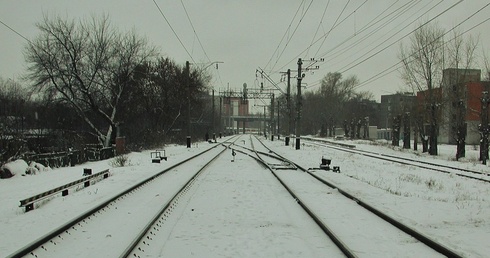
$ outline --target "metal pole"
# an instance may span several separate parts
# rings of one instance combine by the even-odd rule
[[[488,106],[489,102],[488,93],[489,92],[486,91],[482,92],[481,105],[482,103],[481,110],[482,108],[481,115],[481,119],[480,132],[481,136],[480,151],[480,161],[481,159],[483,165],[486,165],[486,161],[488,158],[488,129],[489,131],[488,124]]]
[[[301,69],[302,63],[303,63],[301,58],[299,58],[297,64],[298,64],[298,68],[297,87],[297,111],[296,130],[296,145],[295,149],[298,150],[300,149],[300,130],[301,122],[300,124],[301,114],[301,104],[302,106],[301,99],[301,86],[302,76]]]
[[[186,140],[187,144],[187,148],[190,148],[191,146],[191,117],[190,119],[191,111],[191,101],[190,97],[191,99],[190,76],[190,65],[189,61],[186,61],[186,74],[187,74],[186,78],[188,86],[188,121],[187,136]]]
[[[272,94],[271,103],[271,112],[270,116],[271,132],[271,141],[275,140],[274,139],[274,136],[276,132],[275,130],[274,113],[274,94]]]
[[[287,104],[288,120],[287,137],[286,135],[285,144],[287,146],[289,146],[290,138],[292,127],[292,118],[291,99],[291,85],[290,83],[291,71],[289,68],[287,71],[287,91],[286,98]]]
[[[212,93],[212,133],[213,141],[216,141],[215,124],[215,92],[213,88]]]
[[[277,139],[280,140],[280,102],[278,99],[277,104]]]
[[[219,129],[220,139],[221,137],[223,132],[223,128],[222,111],[222,98],[220,95],[220,105],[219,110],[220,108],[219,115]]]
[[[263,112],[264,116],[263,123],[264,135],[266,139],[267,137],[267,133],[265,132],[267,132],[266,117],[266,106],[264,106],[264,114]]]

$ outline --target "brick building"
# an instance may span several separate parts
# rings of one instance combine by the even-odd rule
[[[432,95],[435,99],[438,125],[438,143],[449,144],[456,144],[456,135],[457,129],[456,125],[460,122],[466,124],[466,144],[473,145],[479,144],[480,138],[478,127],[481,120],[481,99],[483,91],[490,91],[490,82],[486,82],[480,81],[481,71],[478,69],[456,69],[452,68],[443,70],[442,87],[433,89]],[[422,115],[425,127],[429,126],[429,119],[430,105],[427,101],[429,92],[427,91],[417,92],[417,113]]]
[[[411,93],[395,93],[397,94],[385,95],[381,95],[381,101],[379,113],[379,123],[378,128],[392,128],[393,124],[393,118],[398,115],[402,115],[406,112],[411,112],[413,107],[416,103],[416,97]]]
[[[488,83],[481,82],[481,70],[477,69],[457,69],[452,68],[443,70],[443,81],[442,85],[443,101],[441,102],[442,118],[440,129],[440,134],[439,143],[456,144],[457,123],[462,123],[466,124],[466,144],[478,144],[480,139],[478,128],[480,123],[481,103],[482,92],[488,89]]]
[[[223,97],[223,123],[225,132],[229,133],[233,133],[234,131],[238,132],[240,128],[247,128],[247,121],[238,121],[240,117],[247,117],[249,114],[249,101],[246,99],[235,97]]]

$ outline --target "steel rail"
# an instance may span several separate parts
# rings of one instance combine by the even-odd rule
[[[486,173],[463,168],[453,167],[446,165],[428,162],[429,161],[423,161],[402,157],[397,156],[388,154],[372,152],[373,151],[362,150],[356,149],[357,151],[366,153],[371,154],[387,157],[404,160],[411,161],[423,164],[431,165],[436,166],[458,170],[465,172],[485,175]],[[325,140],[316,139],[312,138],[308,138],[304,139],[307,140],[315,142],[320,142],[326,144],[334,145],[338,145],[345,148],[349,148],[352,149],[356,147],[353,145],[355,147],[345,147],[346,144],[339,144]]]
[[[251,140],[252,149],[250,151],[254,152],[257,157],[249,156],[253,158],[258,162],[266,167],[295,200],[322,230],[346,256],[350,258],[354,258],[359,257],[325,224],[321,220],[294,192],[276,173],[273,168],[268,165],[260,156],[259,154],[264,155],[263,153],[260,153],[255,150],[252,139]],[[276,159],[281,160],[276,157]]]
[[[125,190],[106,201],[83,213],[79,216],[58,227],[30,243],[13,253],[6,257],[21,257],[27,255],[36,249],[40,247],[45,243],[59,235],[69,229],[73,226],[89,217],[118,199],[160,176],[173,169],[185,163],[206,153],[221,145],[216,145],[171,166],[133,186]]]
[[[153,227],[171,205],[188,186],[190,186],[195,179],[213,162],[228,148],[223,144],[219,144],[226,147],[214,157],[197,171],[173,196],[157,213],[147,224],[140,232],[137,236],[131,243],[123,252],[119,257],[130,257],[132,253],[134,257],[139,257],[134,253],[136,248],[141,242],[146,235],[150,232]]]
[[[407,234],[412,236],[416,239],[423,243],[434,250],[448,257],[462,258],[463,256],[454,251],[440,243],[432,239],[420,232],[398,221],[394,218],[383,212],[377,209],[365,202],[361,200],[357,197],[344,190],[333,183],[325,179],[321,178],[310,171],[275,152],[268,147],[261,141],[257,139],[269,152],[275,154],[279,158],[291,163],[301,170],[307,173],[316,179],[328,186],[332,188],[337,189],[339,193],[350,199],[354,201],[358,204],[379,217]]]
[[[453,167],[441,164],[439,164],[423,161],[389,155],[367,151],[356,149],[357,150],[347,149],[343,148],[334,146],[328,146],[329,143],[325,142],[321,142],[325,144],[311,142],[316,145],[333,149],[350,153],[361,155],[386,161],[389,161],[404,165],[408,165],[443,173],[449,174],[453,172],[431,167],[423,166],[426,165],[450,169],[481,175],[485,175],[485,173],[466,169],[462,168]],[[480,178],[475,177],[459,173],[454,173],[458,176],[485,182],[490,183],[490,179]],[[410,162],[419,163],[421,164],[414,164]],[[406,161],[411,161],[407,163]]]

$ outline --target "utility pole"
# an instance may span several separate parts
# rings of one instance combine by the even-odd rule
[[[215,123],[215,94],[214,94],[215,92],[213,88],[212,93],[212,129],[213,141],[216,142]]]
[[[280,139],[280,102],[278,99],[277,104],[277,137],[279,141]]]
[[[222,98],[220,95],[220,99],[219,116],[219,131],[220,139],[221,139],[223,131],[223,127],[222,114]]]
[[[274,117],[274,94],[272,94],[271,103],[271,108],[270,117],[271,123],[270,121],[271,127],[271,141],[275,140],[274,139],[274,136],[276,132]]]
[[[297,91],[297,109],[296,130],[296,150],[300,150],[300,138],[301,116],[301,112],[302,102],[301,89],[302,85],[301,82],[305,75],[306,74],[302,74],[302,68],[303,60],[299,57],[297,64],[298,64]],[[310,60],[306,60],[311,63],[306,67],[305,71],[315,70],[319,69],[319,66],[311,67],[318,62],[322,62],[325,60],[322,58],[318,60],[311,58]]]
[[[480,161],[481,159],[483,165],[486,165],[486,161],[488,158],[488,152],[489,144],[488,140],[489,128],[488,114],[489,96],[487,91],[483,91],[485,92],[482,92],[481,105],[481,116],[480,133],[481,137],[480,144]]]
[[[303,63],[301,58],[299,58],[297,63],[298,65],[297,89],[297,111],[296,130],[296,145],[295,149],[298,150],[300,149],[300,130],[301,122],[300,124],[301,116],[301,104],[302,106],[301,99],[301,83],[303,76],[301,72],[302,66]]]
[[[266,117],[266,106],[264,106],[264,111],[263,115],[264,113],[263,126],[264,132],[264,136],[267,140],[267,135],[266,130],[267,132]]]
[[[290,81],[291,75],[291,71],[292,70],[288,69],[286,75],[287,73],[287,89],[286,100],[287,104],[288,120],[287,137],[286,135],[285,144],[287,146],[289,146],[291,131],[293,126],[292,125],[292,118],[291,99],[291,86]]]
[[[191,89],[190,84],[191,86],[190,77],[190,65],[189,61],[186,61],[186,72],[187,76],[186,77],[188,92],[188,119],[187,138],[186,137],[187,144],[187,148],[191,148],[191,119],[190,114],[191,116],[191,109],[190,111],[191,105]]]

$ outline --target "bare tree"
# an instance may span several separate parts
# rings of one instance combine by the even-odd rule
[[[472,37],[464,39],[461,32],[454,30],[452,36],[448,39],[445,50],[446,55],[445,59],[446,63],[445,67],[452,68],[448,70],[448,74],[444,79],[444,94],[445,116],[443,117],[449,130],[449,136],[455,140],[457,148],[456,157],[457,161],[460,157],[465,157],[465,146],[467,130],[467,125],[465,120],[468,104],[465,97],[466,94],[464,86],[466,82],[473,80],[472,71],[471,67],[475,64],[476,52],[479,40]]]
[[[441,103],[437,100],[440,93],[440,88],[442,81],[442,71],[444,67],[444,55],[443,40],[444,30],[440,28],[435,24],[430,23],[418,28],[413,34],[410,39],[410,45],[406,47],[401,44],[399,57],[402,61],[403,65],[401,72],[402,77],[409,86],[415,91],[421,92],[424,96],[425,101],[424,116],[429,126],[428,130],[429,150],[429,155],[437,155],[437,140],[439,121],[439,107]],[[426,135],[421,135],[422,140],[426,139]],[[425,130],[419,130],[419,132],[425,132]]]
[[[124,128],[125,136],[131,138],[133,143],[138,143],[147,147],[158,146],[167,142],[178,142],[178,139],[185,139],[185,135],[179,135],[188,123],[187,115],[188,101],[190,97],[192,110],[192,128],[197,135],[207,128],[201,128],[211,120],[211,103],[206,87],[209,77],[204,70],[192,69],[187,73],[186,67],[177,64],[169,58],[160,57],[155,62],[148,62],[138,66],[130,80],[131,87],[126,90],[122,99],[124,101],[118,119],[124,121],[131,121],[131,123],[125,123]]]
[[[350,107],[346,108],[347,103],[352,101],[357,103],[361,100],[370,99],[373,95],[369,92],[356,92],[355,89],[359,82],[356,76],[350,76],[344,79],[341,74],[336,72],[325,75],[321,82],[320,87],[316,92],[306,92],[304,96],[305,99],[303,107],[302,131],[314,134],[321,129],[324,136],[326,134],[325,130],[329,131],[331,136],[335,126],[341,124],[343,120],[347,119],[358,118],[365,118],[363,117],[356,117],[360,114],[345,114],[344,110],[348,109],[353,112]]]
[[[112,134],[117,124],[117,117],[122,97],[130,85],[130,79],[134,74],[136,67],[154,57],[156,51],[148,45],[146,39],[138,37],[134,31],[122,34],[112,27],[107,16],[79,22],[64,20],[59,17],[51,18],[45,15],[43,21],[37,24],[40,35],[28,44],[25,51],[25,57],[28,64],[29,78],[33,81],[37,91],[43,94],[46,98],[67,103],[75,109],[78,115],[92,130],[92,134],[96,136],[100,143],[107,147],[110,143]]]
[[[485,69],[484,71],[482,80],[486,81],[490,81],[490,55],[487,51],[483,50],[482,51],[482,57],[483,65]]]
[[[27,128],[26,113],[27,106],[29,105],[29,96],[27,90],[19,83],[11,79],[5,80],[0,77],[0,164],[11,157],[19,155],[23,150],[25,143],[24,132]]]

